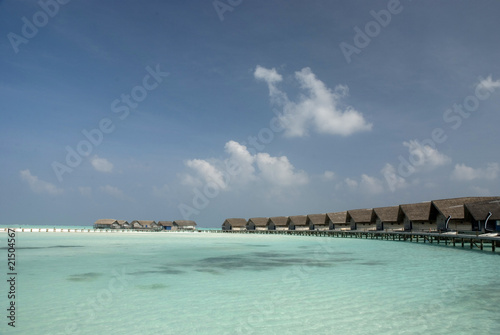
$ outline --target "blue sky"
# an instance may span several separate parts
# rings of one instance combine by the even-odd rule
[[[99,218],[170,220],[195,219],[202,227],[219,226],[225,218],[306,214],[391,205],[458,196],[498,195],[500,167],[499,134],[500,72],[499,1],[227,1],[40,1],[0,1],[0,107],[1,169],[0,210],[4,224],[91,224]]]

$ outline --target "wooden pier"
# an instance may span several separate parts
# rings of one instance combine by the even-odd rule
[[[187,231],[187,233],[210,233],[233,234],[262,234],[277,235],[300,236],[313,236],[339,238],[350,238],[384,240],[433,244],[447,246],[459,247],[478,250],[489,250],[493,252],[500,251],[500,236],[496,236],[465,234],[429,232],[378,231],[353,231],[345,230],[341,231],[335,230],[334,231],[304,230],[203,230]],[[126,229],[94,229],[28,228],[12,228],[17,232],[58,233],[163,233],[179,233],[185,231],[153,231]],[[0,228],[0,232],[6,232],[8,228]]]
[[[494,253],[498,246],[500,249],[500,236],[494,236],[461,234],[430,232],[400,232],[378,231],[284,231],[248,231],[244,230],[238,231],[211,230],[206,232],[216,233],[257,234],[292,235],[293,236],[318,236],[325,237],[348,238],[370,239],[398,241],[434,244],[480,250],[490,250]]]

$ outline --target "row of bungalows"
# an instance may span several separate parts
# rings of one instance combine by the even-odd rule
[[[128,229],[137,230],[160,231],[164,230],[181,231],[188,231],[196,229],[196,222],[189,220],[161,221],[157,222],[153,220],[135,220],[129,223],[129,222],[125,220],[105,219],[97,219],[94,224],[94,229]]]
[[[331,213],[272,217],[258,217],[247,220],[243,218],[234,218],[226,219],[222,225],[222,230],[244,230],[248,231],[271,230],[293,230],[297,231],[310,230],[337,231],[349,230],[366,231],[500,231],[500,197],[462,197],[460,198],[444,199],[417,203],[375,208],[357,209]]]

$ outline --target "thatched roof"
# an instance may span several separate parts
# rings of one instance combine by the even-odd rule
[[[96,220],[94,224],[105,225],[110,225],[110,226],[115,223],[117,223],[117,220],[113,219],[100,219]]]
[[[150,226],[156,222],[153,220],[138,220],[134,221],[135,223],[136,221],[143,226]]]
[[[250,223],[251,222],[257,227],[266,227],[269,219],[268,218],[260,217],[254,217],[256,218],[251,218],[247,221]]]
[[[163,226],[173,226],[173,222],[171,221],[158,221],[157,224]]]
[[[347,223],[347,211],[343,211],[341,212],[327,213],[327,215],[330,220],[333,224],[338,224]]]
[[[155,222],[156,221],[148,220],[134,220],[130,223],[133,224],[137,223],[144,226],[146,225],[150,226],[151,224]]]
[[[432,201],[432,203],[435,207],[442,215],[446,217],[451,216],[452,219],[464,219],[465,215],[464,204],[469,203],[481,202],[485,201],[489,201],[498,199],[498,197],[462,197],[460,198],[456,198],[436,200]]]
[[[315,225],[325,225],[327,221],[327,215],[325,214],[309,214],[308,216],[307,214],[308,220],[308,221],[313,223]]]
[[[124,220],[117,220],[118,224],[122,225],[129,224],[128,221]]]
[[[400,207],[398,206],[392,206],[388,207],[384,207],[374,208],[375,215],[383,222],[398,222],[399,215],[400,211]]]
[[[500,200],[493,200],[489,201],[468,203],[465,204],[466,211],[470,213],[474,220],[479,221],[485,220],[489,212],[493,213],[489,219],[490,220],[500,220]]]
[[[196,226],[196,222],[191,220],[176,220],[172,222],[174,223],[172,224],[179,226]]]
[[[289,219],[290,219],[290,223],[294,225],[295,226],[306,226],[307,224],[307,216],[305,215],[297,215],[295,216],[290,216]]]
[[[406,204],[400,205],[400,207],[405,215],[407,216],[409,220],[414,221],[427,221],[430,219],[431,207],[431,203],[430,201],[428,202],[417,203],[411,204]]]
[[[349,210],[347,211],[349,216],[351,217],[354,222],[359,223],[368,223],[372,222],[373,214],[373,209],[371,208],[369,209],[363,209]]]
[[[284,216],[279,216],[275,217],[272,217],[268,219],[276,226],[287,226],[289,219],[288,217]]]
[[[243,218],[229,218],[224,221],[224,224],[228,223],[232,226],[230,227],[245,227],[247,223],[247,220]]]

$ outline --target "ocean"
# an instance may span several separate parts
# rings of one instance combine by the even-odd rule
[[[7,233],[0,233],[3,283],[0,287],[0,305],[3,312],[0,334],[58,335],[63,334],[229,334],[497,334],[500,326],[498,311],[500,300],[500,256],[492,252],[404,242],[301,236],[195,233],[39,233],[17,232],[15,258],[15,328],[8,325],[9,291],[7,260]]]

